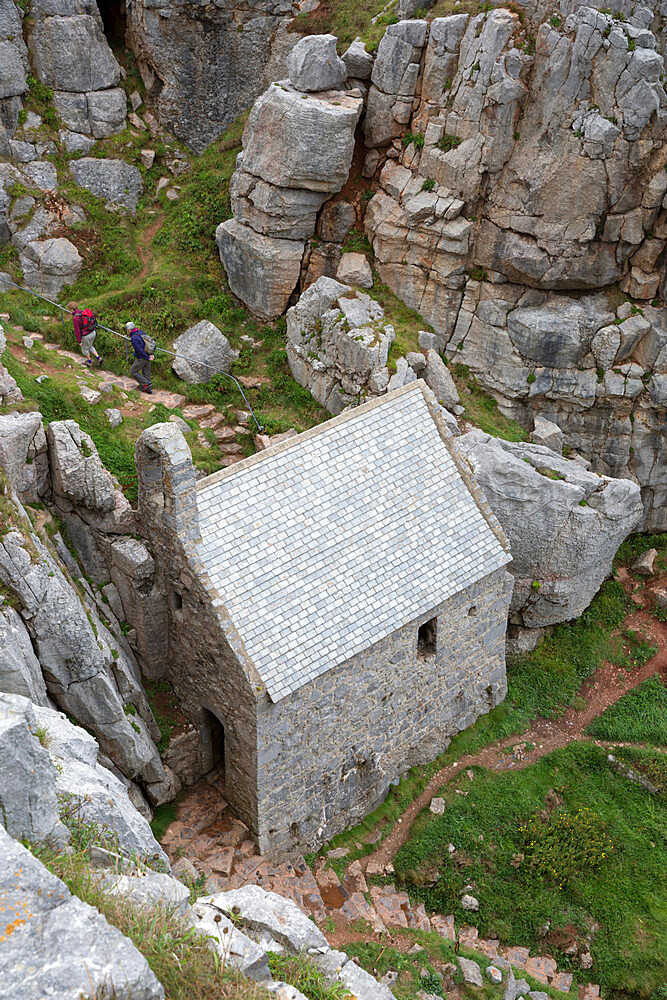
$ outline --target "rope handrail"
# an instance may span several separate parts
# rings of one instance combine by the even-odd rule
[[[155,353],[160,352],[175,358],[179,358],[192,364],[199,365],[228,378],[233,382],[239,391],[256,425],[258,432],[262,432],[263,428],[245,394],[241,385],[233,375],[206,362],[190,358],[186,356],[155,345]],[[64,313],[72,315],[72,311],[60,304],[33,290],[20,285],[3,275],[0,279],[0,285],[10,285],[19,290],[26,292],[34,297],[46,302],[60,310],[62,323]],[[126,356],[130,338],[119,332],[98,323],[97,328],[113,334],[126,342]]]

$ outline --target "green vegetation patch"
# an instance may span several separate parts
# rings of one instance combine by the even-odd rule
[[[609,741],[647,742],[663,746],[667,745],[667,686],[660,676],[656,674],[626,694],[614,704],[610,706],[587,727],[587,733],[597,739]]]
[[[456,914],[457,922],[467,923],[469,918],[458,902],[467,884],[481,903],[476,922],[482,936],[529,947],[536,954],[553,953],[561,968],[578,969],[569,956],[561,951],[564,928],[576,928],[576,936],[584,941],[594,921],[599,927],[592,944],[593,971],[579,974],[582,982],[591,978],[616,995],[648,997],[667,980],[667,889],[663,875],[667,860],[667,836],[664,803],[613,770],[606,758],[606,751],[588,743],[575,743],[514,774],[476,770],[472,784],[464,777],[440,790],[446,804],[444,815],[435,816],[425,809],[412,827],[411,838],[394,859],[395,872],[414,897],[436,912]],[[551,929],[545,940],[537,931],[548,923]],[[453,856],[448,853],[449,842],[457,847]],[[457,785],[468,794],[457,795]]]
[[[291,955],[284,953],[268,952],[269,968],[275,980],[285,982],[295,987],[309,1000],[343,1000],[347,997],[351,997],[350,992],[340,983],[331,983],[326,978],[309,960],[306,955]]]

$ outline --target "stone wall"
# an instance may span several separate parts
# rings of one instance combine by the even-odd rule
[[[275,704],[265,697],[259,703],[258,730],[259,848],[264,854],[283,854],[312,849],[367,815],[384,797],[391,783],[412,766],[432,760],[448,746],[451,737],[503,700],[506,693],[505,658],[505,628],[513,581],[503,568],[398,631]],[[417,654],[418,627],[433,617],[437,619],[436,653],[425,658]]]
[[[225,769],[225,795],[235,812],[253,831],[257,832],[256,766],[257,750],[256,689],[259,679],[249,661],[220,600],[215,598],[197,554],[197,546],[200,542],[194,470],[189,450],[181,433],[173,423],[154,425],[142,433],[135,447],[139,490],[138,514],[142,531],[150,539],[157,570],[167,595],[166,676],[172,683],[183,711],[202,731],[202,744],[205,737],[205,723],[202,709],[212,713],[224,727]],[[212,763],[203,751],[198,758],[190,752],[189,759],[195,766],[189,780],[194,780],[211,768]]]

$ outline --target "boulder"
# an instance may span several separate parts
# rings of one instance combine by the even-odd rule
[[[12,694],[0,694],[0,757],[2,764],[0,771],[0,823],[12,837],[29,840],[34,843],[46,842],[55,847],[61,847],[70,837],[60,821],[55,787],[56,771],[37,735],[38,726],[32,704],[27,698]]]
[[[122,423],[123,419],[121,411],[117,408],[106,408],[105,413],[109,423],[112,428],[116,428]]]
[[[242,888],[220,893],[201,901],[213,905],[223,912],[234,912],[240,925],[256,932],[266,932],[276,941],[287,949],[298,953],[312,949],[328,949],[328,943],[320,930],[293,901],[263,889],[256,885],[249,885]]]
[[[460,404],[460,398],[451,374],[439,355],[435,350],[429,348],[426,352],[426,365],[422,376],[440,404],[449,410]]]
[[[371,288],[373,284],[373,278],[371,268],[364,254],[351,252],[342,254],[341,260],[336,273],[336,279],[348,285],[366,288]]]
[[[658,555],[658,551],[654,548],[650,548],[642,553],[633,563],[631,568],[635,572],[645,576],[649,576],[653,575],[655,571],[654,567],[655,561]]]
[[[252,313],[262,319],[273,319],[282,314],[298,281],[304,249],[304,242],[270,237],[259,234],[249,227],[231,219],[220,224],[216,231],[216,240],[232,293],[240,299]]]
[[[64,286],[73,284],[80,272],[83,265],[83,260],[74,244],[64,237],[30,241],[18,255],[23,272],[25,285],[40,292],[48,297],[57,299]]]
[[[330,91],[314,95],[304,94],[284,82],[271,85],[254,104],[243,133],[243,170],[269,183],[283,187],[330,193],[339,191],[347,179],[353,155],[355,128],[362,110],[362,100],[345,92]]]
[[[360,80],[367,80],[371,75],[374,59],[373,55],[367,51],[364,43],[359,39],[355,39],[341,57],[346,67],[349,77]]]
[[[152,908],[159,906],[170,912],[185,915],[189,909],[190,890],[179,880],[165,873],[146,870],[130,874],[110,875],[104,881],[106,891],[111,895],[130,901],[137,907]]]
[[[154,837],[147,821],[130,802],[126,785],[109,770],[98,763],[99,749],[97,741],[85,730],[71,723],[64,714],[46,707],[35,707],[35,716],[37,723],[45,733],[46,750],[55,770],[55,777],[52,782],[62,804],[63,814],[70,820],[93,825],[97,830],[99,839],[126,857],[138,857],[150,862],[155,858],[168,867],[168,859]]]
[[[30,45],[34,68],[39,79],[54,90],[82,93],[116,87],[120,80],[120,69],[102,32],[100,21],[90,14],[77,12],[74,16],[59,16],[38,18],[30,37]]]
[[[110,925],[96,909],[71,894],[68,888],[25,848],[0,829],[0,893],[5,914],[15,914],[16,918],[11,924],[11,941],[0,950],[0,980],[6,997],[36,1000],[43,997],[68,998],[83,996],[112,996],[117,1000],[164,1000],[164,991],[144,957],[118,929]]]
[[[613,558],[620,544],[634,528],[643,513],[639,487],[631,481],[600,476],[585,470],[576,462],[562,458],[546,447],[531,444],[507,442],[475,429],[456,440],[458,451],[469,464],[493,511],[509,539],[513,560],[509,567],[516,580],[510,610],[513,623],[535,628],[580,617],[611,570]]]
[[[70,171],[75,183],[114,206],[121,206],[133,214],[136,209],[139,198],[143,190],[143,182],[138,169],[122,160],[89,158],[85,157],[70,163]]]
[[[8,372],[4,366],[0,362],[0,405],[6,405],[19,402],[24,398],[15,380]],[[6,345],[6,340],[2,326],[0,324],[0,359],[4,353]],[[2,288],[2,284],[0,279],[0,288]],[[1,232],[1,221],[0,223],[0,234]]]
[[[349,990],[352,995],[360,1000],[395,1000],[394,995],[388,986],[376,981],[374,977],[352,961],[348,961],[343,965],[338,975],[339,981]]]
[[[272,979],[268,964],[268,959],[265,949],[240,931],[236,925],[236,918],[233,923],[226,914],[230,911],[224,906],[219,906],[216,901],[217,896],[210,899],[200,898],[193,906],[194,928],[199,933],[206,935],[218,952],[222,960],[228,963],[245,977],[263,983],[271,983]]]
[[[287,65],[290,81],[297,90],[313,92],[337,89],[342,85],[348,74],[346,63],[338,57],[336,49],[337,39],[333,34],[311,35],[302,37],[287,56]]]
[[[464,894],[461,899],[460,904],[463,909],[469,911],[479,911],[479,901],[473,896],[469,894]]]
[[[52,421],[46,428],[54,493],[76,506],[82,506],[89,510],[105,512],[113,511],[115,507],[115,485],[111,475],[102,464],[92,438],[73,420]]]
[[[39,662],[34,652],[27,629],[19,615],[11,606],[0,605],[0,692],[20,695],[39,705],[47,705],[47,693]]]
[[[464,981],[472,985],[480,987],[484,985],[480,967],[477,962],[458,956],[458,962],[463,975]]]
[[[349,287],[331,278],[321,277],[308,288],[287,314],[287,356],[291,371],[296,381],[308,388],[316,400],[334,414],[341,412],[345,406],[359,401],[361,394],[376,396],[387,390],[389,375],[386,367],[389,348],[395,336],[393,328],[384,322],[384,310],[364,292],[348,295]]]
[[[562,454],[564,438],[563,432],[557,424],[536,414],[534,421],[534,428],[530,439],[536,444],[549,448],[558,454]]]
[[[174,359],[172,366],[175,373],[186,382],[193,384],[209,381],[216,373],[198,362],[203,362],[227,373],[239,356],[239,352],[233,349],[224,335],[214,324],[207,320],[202,320],[179,336],[174,342],[173,350],[181,356]]]
[[[356,221],[356,211],[354,205],[344,200],[332,200],[325,204],[320,215],[317,228],[318,234],[323,241],[342,243],[349,231]]]
[[[320,192],[277,187],[238,168],[233,175],[230,186],[230,196],[233,215],[237,221],[264,235],[294,240],[301,239],[310,239],[314,232],[318,211],[328,194]]]
[[[0,101],[23,94],[28,88],[25,70],[18,47],[8,40],[1,40],[0,45]]]
[[[35,411],[24,413],[15,411],[0,415],[0,466],[4,471],[11,484],[21,493],[27,472],[26,467],[29,456],[29,452],[39,432],[43,434],[41,414]],[[31,462],[34,456],[30,455]]]

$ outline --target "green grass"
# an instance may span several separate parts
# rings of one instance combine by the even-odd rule
[[[471,374],[467,366],[458,363],[450,366],[452,375],[460,395],[461,401],[465,411],[463,417],[490,435],[515,442],[528,440],[528,432],[518,423],[502,414],[495,399],[481,388],[475,376]]]
[[[352,1000],[352,994],[340,983],[330,983],[305,955],[291,955],[284,953],[268,952],[270,970],[275,980],[288,983],[295,987],[309,1000],[342,1000],[347,997]]]
[[[638,557],[648,549],[655,548],[658,552],[654,567],[657,572],[667,572],[667,532],[659,534],[638,534],[629,536],[621,545],[615,557],[614,562],[615,567],[631,565]]]
[[[614,704],[610,706],[588,726],[587,733],[597,739],[608,741],[646,742],[661,745],[667,745],[667,686],[657,674],[626,694]]]
[[[160,842],[170,824],[176,821],[177,817],[177,807],[175,802],[168,802],[156,807],[154,811],[153,818],[150,824],[153,835],[158,842]]]
[[[667,978],[667,897],[664,873],[667,862],[667,830],[664,803],[615,772],[609,765],[604,750],[587,743],[575,743],[514,774],[476,770],[473,784],[464,779],[466,796],[456,794],[456,782],[440,790],[446,802],[445,814],[437,818],[426,809],[412,827],[411,838],[393,860],[397,875],[410,889],[411,895],[438,913],[454,913],[460,923],[468,923],[468,914],[460,908],[459,900],[465,884],[472,884],[481,907],[475,921],[482,935],[529,947],[537,954],[552,951],[563,969],[572,961],[538,936],[537,929],[549,920],[552,930],[574,924],[583,939],[593,920],[600,925],[592,946],[594,965],[591,973],[581,972],[580,981],[594,980],[613,996],[649,997]],[[458,850],[450,857],[447,846],[451,841]],[[525,825],[530,824],[531,839],[527,839]],[[436,869],[440,879],[431,883]],[[584,847],[590,860],[582,860]]]
[[[350,854],[331,866],[342,869],[355,859],[374,851],[378,845],[368,843],[370,835],[380,833],[382,839],[389,833],[405,809],[421,792],[436,772],[466,754],[473,754],[492,743],[522,733],[536,717],[558,718],[577,697],[581,685],[605,660],[619,656],[618,642],[612,634],[622,623],[629,609],[629,602],[619,582],[607,581],[602,587],[589,607],[577,621],[556,626],[531,654],[507,665],[508,693],[504,702],[476,721],[474,725],[454,737],[445,753],[425,767],[413,767],[389,793],[384,803],[357,826],[336,836],[322,851],[341,846],[350,846]],[[358,841],[362,843],[361,850],[355,846]]]
[[[165,1000],[236,1000],[267,1000],[268,994],[259,986],[223,965],[216,954],[209,947],[206,938],[196,933],[186,920],[175,915],[166,908],[144,909],[137,908],[121,897],[111,897],[99,883],[99,875],[90,869],[86,852],[78,849],[71,854],[57,854],[49,848],[31,848],[36,857],[51,871],[64,881],[73,894],[100,911],[108,921],[130,939],[143,955],[165,990]]]

